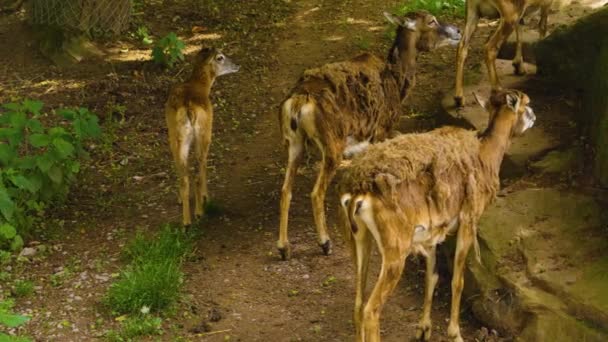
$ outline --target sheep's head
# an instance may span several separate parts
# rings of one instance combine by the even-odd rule
[[[211,68],[208,70],[212,71],[215,77],[236,72],[240,70],[240,66],[236,64],[219,50],[215,48],[202,48],[197,54],[195,58],[195,69],[202,69]]]
[[[439,22],[436,17],[425,11],[418,11],[405,14],[402,18],[386,12],[384,14],[388,21],[398,26],[396,34],[396,41],[401,41],[405,42],[407,34],[412,32],[416,33],[415,37],[416,41],[416,49],[423,51],[429,51],[444,46],[453,46],[457,45],[461,38],[460,30],[456,26],[449,24]]]
[[[512,124],[511,134],[517,136],[522,134],[534,125],[536,118],[533,110],[530,106],[530,99],[527,94],[517,90],[511,89],[504,89],[500,90],[493,90],[488,101],[481,99],[476,93],[474,96],[479,104],[489,112],[489,126],[492,126],[497,116],[505,116]]]

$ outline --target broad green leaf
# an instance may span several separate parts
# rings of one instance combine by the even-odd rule
[[[21,109],[21,105],[17,103],[6,103],[8,104],[3,104],[2,107],[9,110],[13,111],[17,111]]]
[[[13,201],[9,195],[6,188],[2,187],[0,187],[0,212],[4,216],[5,220],[10,222],[12,218],[15,209],[15,205]]]
[[[41,133],[45,130],[44,129],[40,121],[36,119],[30,119],[27,124],[27,128],[29,128],[31,132],[36,133]]]
[[[32,340],[26,337],[16,336],[7,335],[3,333],[0,333],[0,342],[31,342]]]
[[[36,190],[33,192],[37,192],[42,188],[43,180],[40,174],[38,173],[34,173],[30,175],[29,176],[28,178],[33,188],[34,189]]]
[[[78,173],[80,170],[80,164],[79,162],[75,162],[71,164],[70,169],[73,174]]]
[[[15,132],[15,129],[7,127],[0,127],[0,141],[10,138]]]
[[[26,114],[21,112],[16,112],[11,116],[10,121],[11,124],[14,128],[21,129],[25,126],[28,120]]]
[[[46,147],[50,142],[50,138],[48,135],[44,134],[33,134],[29,136],[29,141],[32,146],[37,147],[35,148]]]
[[[4,312],[0,312],[0,324],[1,324],[10,328],[12,328],[17,327],[29,321],[29,318],[25,316],[13,314],[11,314]]]
[[[57,111],[57,114],[68,120],[72,121],[73,120],[76,118],[76,114],[74,110],[70,109],[61,109]]]
[[[9,145],[0,143],[0,166],[4,166],[9,165],[11,160],[13,160],[16,156],[16,151]]]
[[[26,99],[23,103],[24,108],[34,115],[35,116],[39,115],[39,113],[43,106],[43,104],[41,101],[33,100]]]
[[[47,174],[52,181],[57,184],[61,184],[63,180],[63,171],[59,166],[55,165],[48,170]]]
[[[47,173],[52,166],[54,165],[55,161],[48,153],[43,155],[36,159],[36,164],[41,171],[45,173]]]
[[[10,247],[13,252],[15,252],[19,251],[23,249],[24,243],[23,239],[20,235],[16,235],[13,239],[13,240]]]
[[[11,225],[7,223],[2,223],[4,224],[0,224],[0,237],[5,238],[3,239],[8,240],[13,239],[16,235],[16,228]]]
[[[54,139],[53,140],[53,144],[56,148],[57,150],[60,154],[62,158],[65,158],[72,155],[74,151],[74,146],[69,142],[61,138],[56,138]]]
[[[49,135],[53,137],[57,137],[65,135],[66,133],[65,129],[62,127],[52,127],[49,131]]]
[[[19,159],[19,160],[15,162],[15,166],[20,169],[25,170],[29,170],[33,169],[36,165],[36,159],[39,157],[35,156],[27,155],[29,156],[24,156]]]
[[[9,177],[9,178],[14,185],[21,189],[22,189],[26,190],[32,193],[36,192],[39,188],[36,187],[36,185],[22,175],[13,175]]]

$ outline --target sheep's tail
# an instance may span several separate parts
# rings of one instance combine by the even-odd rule
[[[284,101],[281,106],[280,113],[280,119],[283,130],[290,130],[294,132],[298,130],[300,123],[303,111],[309,110],[313,107],[303,108],[308,104],[312,104],[309,94],[296,94],[291,96]]]

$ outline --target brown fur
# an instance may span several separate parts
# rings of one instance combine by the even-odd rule
[[[495,61],[501,46],[514,30],[517,36],[516,53],[513,62],[516,74],[521,75],[526,73],[523,57],[520,37],[522,33],[520,22],[523,17],[540,8],[539,30],[541,38],[545,38],[547,31],[547,19],[550,8],[554,0],[466,0],[466,22],[464,32],[458,48],[456,71],[455,102],[457,106],[463,106],[465,102],[463,90],[464,74],[464,65],[468,52],[470,40],[477,26],[480,17],[501,18],[498,27],[488,40],[485,46],[486,54],[485,61],[492,89],[500,89],[500,83],[496,70]]]
[[[381,141],[386,138],[399,117],[401,104],[414,84],[415,62],[418,49],[431,49],[447,38],[439,33],[444,27],[439,24],[434,17],[425,12],[409,14],[410,21],[416,22],[416,31],[399,26],[394,44],[389,51],[388,61],[383,61],[374,55],[364,54],[344,62],[328,64],[321,67],[305,71],[303,75],[281,105],[279,116],[279,122],[289,154],[287,169],[282,191],[280,234],[278,243],[283,259],[289,258],[290,251],[287,239],[287,224],[293,181],[303,150],[303,145],[306,140],[312,140],[321,151],[323,156],[322,165],[313,191],[311,195],[316,226],[320,244],[326,254],[330,253],[330,243],[326,227],[324,208],[324,200],[327,187],[343,157],[347,144],[347,138],[369,142]]]
[[[419,339],[429,340],[431,331],[430,310],[437,277],[434,270],[436,245],[441,242],[450,234],[457,233],[457,242],[452,290],[452,308],[448,334],[455,341],[461,341],[458,319],[463,279],[464,261],[470,247],[474,246],[479,260],[479,249],[477,243],[477,223],[487,205],[492,202],[499,187],[498,173],[502,159],[512,136],[520,134],[534,122],[534,114],[528,106],[529,98],[521,92],[510,90],[494,92],[487,107],[491,121],[488,129],[481,134],[459,128],[445,127],[427,133],[403,135],[372,146],[354,159],[349,167],[345,168],[339,177],[338,187],[343,208],[341,220],[348,241],[353,241],[352,247],[357,273],[357,294],[355,302],[355,319],[358,341],[379,341],[379,318],[381,309],[400,277],[405,259],[409,253],[423,253],[427,259],[426,289],[423,315],[416,334]],[[383,260],[379,279],[365,306],[363,301],[372,236],[375,240]]]

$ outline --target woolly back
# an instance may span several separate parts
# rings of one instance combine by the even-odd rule
[[[295,92],[306,94],[315,99],[318,108],[323,114],[323,124],[339,138],[344,138],[347,133],[358,139],[365,139],[371,136],[373,140],[383,140],[385,134],[397,120],[399,114],[398,109],[401,102],[399,95],[399,87],[394,79],[386,79],[384,61],[373,55],[365,54],[348,61],[328,64],[318,68],[306,70],[296,86]]]
[[[477,203],[485,202],[493,198],[498,187],[498,175],[491,175],[479,157],[480,149],[480,141],[477,136],[477,132],[453,127],[444,127],[426,133],[414,134],[406,134],[371,146],[364,152],[354,158],[350,166],[342,170],[338,176],[339,192],[352,194],[373,193],[381,197],[390,198],[394,196],[394,189],[402,183],[413,183],[429,175],[435,184],[432,190],[436,194],[448,194],[452,191],[466,191],[468,196],[476,196],[471,201]]]

